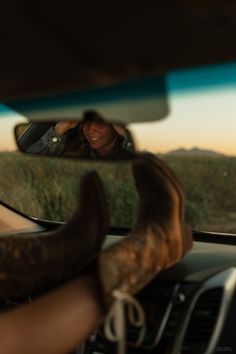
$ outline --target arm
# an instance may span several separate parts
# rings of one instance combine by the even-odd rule
[[[64,150],[65,146],[66,135],[61,135],[57,134],[55,130],[54,130],[52,126],[40,139],[29,147],[27,151],[28,153],[37,154],[38,154],[60,155]]]
[[[96,274],[90,273],[37,300],[32,303],[24,305],[16,309],[0,314],[0,354],[10,354],[14,353],[21,354],[64,354],[71,351],[80,345],[89,335],[104,319],[104,314],[100,300],[99,285]]]
[[[29,147],[27,151],[29,153],[37,154],[60,155],[64,150],[65,149],[66,137],[68,130],[69,130],[75,127],[78,123],[77,121],[73,121],[67,120],[69,121],[61,121],[56,124],[55,127],[51,127],[40,139]]]

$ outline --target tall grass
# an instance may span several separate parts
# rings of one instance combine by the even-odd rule
[[[77,203],[77,195],[79,191],[79,183],[80,177],[87,170],[96,170],[99,174],[103,182],[112,214],[112,225],[127,226],[132,224],[136,210],[137,201],[137,197],[133,183],[130,166],[129,162],[111,163],[105,163],[94,161],[88,162],[69,159],[38,157],[32,157],[16,153],[2,153],[0,156],[0,199],[17,209],[28,215],[40,218],[58,221],[65,221],[70,217]]]
[[[163,157],[166,162],[175,172],[181,182],[186,194],[186,220],[195,228],[208,230],[232,232],[236,232],[236,158],[232,157],[219,158],[211,157]]]
[[[132,176],[130,162],[106,163],[93,161],[89,162],[56,158],[31,157],[17,153],[0,153],[0,199],[19,210],[27,214],[35,217],[60,221],[66,221],[73,212],[76,204],[80,177],[87,169],[95,169],[101,177],[106,191],[112,216],[112,226],[130,226],[134,223],[137,204],[137,197]],[[186,194],[186,221],[194,228],[216,231],[236,232],[236,158],[182,157],[162,157],[175,172],[182,184]]]

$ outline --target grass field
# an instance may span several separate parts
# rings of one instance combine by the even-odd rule
[[[135,218],[137,199],[131,172],[130,163],[109,163],[87,162],[71,160],[24,156],[18,153],[0,153],[0,199],[17,209],[27,214],[35,217],[60,221],[67,220],[75,208],[80,176],[88,169],[94,169],[98,171],[104,183],[112,215],[112,225],[129,226],[133,224]],[[182,184],[186,194],[186,220],[193,228],[214,231],[236,232],[236,158],[180,157],[166,157],[162,157],[175,172]]]

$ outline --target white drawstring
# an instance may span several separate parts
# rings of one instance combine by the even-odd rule
[[[125,354],[126,335],[125,320],[125,305],[127,305],[128,313],[128,320],[131,325],[136,327],[140,327],[140,334],[137,340],[136,345],[142,343],[145,333],[145,314],[143,309],[141,305],[134,297],[127,293],[123,292],[119,290],[114,290],[112,294],[115,299],[106,318],[104,326],[104,333],[107,339],[114,342],[118,342],[118,354]]]

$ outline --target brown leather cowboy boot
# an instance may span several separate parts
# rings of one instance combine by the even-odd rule
[[[145,315],[142,307],[132,295],[136,293],[154,278],[156,274],[178,262],[192,247],[192,232],[183,225],[184,207],[184,196],[181,188],[176,178],[170,169],[154,155],[146,153],[138,155],[132,166],[136,187],[139,197],[139,206],[136,225],[128,236],[101,253],[98,258],[98,270],[105,306],[110,309],[105,321],[104,330],[107,339],[118,342],[118,354],[125,354],[125,304],[128,308],[128,318],[131,324],[140,328],[140,335],[137,341],[142,341],[145,331]]]
[[[58,228],[54,231],[22,234],[12,236],[0,237],[0,299],[16,299],[50,289],[54,286],[77,276],[96,256],[100,249],[109,225],[109,216],[107,203],[102,184],[97,173],[93,171],[89,171],[85,175],[81,177],[80,186],[80,190],[78,198],[78,207],[70,220],[63,226]]]
[[[192,247],[192,237],[190,229],[183,225],[184,209],[184,195],[179,183],[171,170],[160,160],[154,155],[147,153],[138,155],[132,166],[136,187],[139,197],[139,206],[136,225],[129,235],[100,254],[98,258],[98,271],[105,300],[108,306],[114,301],[114,290],[118,290],[124,293],[131,294],[135,294],[154,278],[156,274],[178,262]]]

